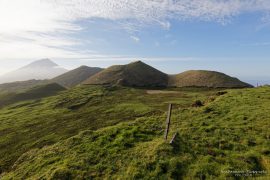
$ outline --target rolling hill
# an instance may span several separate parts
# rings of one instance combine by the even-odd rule
[[[175,75],[170,75],[169,78],[168,86],[175,87],[203,87],[224,88],[239,88],[252,87],[252,86],[239,80],[236,78],[234,78],[222,73],[213,71],[197,70],[191,70]]]
[[[10,93],[21,92],[34,87],[38,85],[40,85],[48,83],[48,80],[37,80],[31,79],[33,80],[24,81],[20,81],[9,83],[0,84],[0,94],[3,93]]]
[[[252,87],[251,85],[243,82],[237,79],[222,73],[213,71],[197,70],[192,70],[188,71],[175,75],[168,75],[159,71],[148,65],[140,61],[138,61],[125,65],[120,65],[112,66],[100,72],[89,78],[83,82],[84,84],[107,85],[120,85],[134,87],[197,87],[222,88],[237,88]]]
[[[82,66],[76,69],[67,72],[63,74],[66,70],[58,67],[58,65],[47,59],[37,61],[18,70],[1,77],[0,76],[0,81],[7,76],[15,78],[9,78],[9,80],[33,78],[36,79],[42,79],[51,77],[55,77],[48,81],[52,83],[54,82],[68,88],[81,84],[104,85],[119,85],[133,87],[199,87],[222,88],[237,88],[252,87],[251,85],[222,73],[213,71],[197,70],[191,70],[175,75],[168,75],[140,61],[133,62],[126,65],[115,65],[103,70],[102,68]],[[11,92],[21,87],[24,91],[27,87],[32,87],[46,82],[47,81],[30,80],[23,82],[17,82],[1,85],[0,86],[0,93],[10,87]],[[54,76],[57,74],[62,74],[56,77]]]
[[[50,82],[55,82],[65,87],[67,87],[69,88],[77,85],[81,83],[90,77],[94,75],[102,70],[101,68],[95,67],[82,66],[80,67],[75,69],[67,72],[50,80]]]
[[[40,101],[30,104],[13,105],[0,109],[0,155],[0,167],[2,172],[0,179],[4,180],[9,179],[245,179],[240,177],[257,177],[261,179],[267,179],[267,173],[270,169],[270,145],[269,122],[270,118],[269,109],[270,87],[239,89],[228,90],[220,92],[216,89],[200,91],[196,88],[187,90],[175,89],[176,93],[165,94],[166,90],[158,96],[149,94],[146,90],[123,87],[79,86],[68,90],[55,96],[45,98]],[[173,103],[169,140],[176,133],[178,133],[176,141],[172,144],[164,140],[164,131],[167,107],[168,103]],[[202,107],[192,107],[192,103],[198,99],[204,103]],[[225,173],[234,169],[237,173]],[[261,173],[251,174],[256,171]]]
[[[114,84],[126,86],[141,87],[163,87],[167,86],[167,84],[168,78],[166,74],[140,61],[136,61],[126,65],[118,65],[112,66],[102,71],[91,77],[85,81],[84,80],[84,84],[94,84],[99,85],[101,84],[116,85]]]
[[[65,88],[56,83],[50,83],[52,84],[47,84],[33,87],[24,92],[16,93],[11,93],[5,94],[0,96],[0,107],[6,106],[11,104],[16,103],[23,101],[40,99],[46,97],[54,95],[61,91],[65,90]]]
[[[67,72],[67,70],[58,66],[57,64],[48,59],[40,59],[42,60],[35,61],[19,69],[5,74],[0,76],[0,84],[5,83],[19,81],[25,81],[33,79],[39,80],[50,79],[60,75],[66,72]]]

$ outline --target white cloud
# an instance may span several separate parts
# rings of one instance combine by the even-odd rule
[[[51,57],[74,57],[89,56],[89,52],[86,54],[81,54],[81,52],[75,51],[73,47],[82,43],[80,39],[74,39],[70,38],[71,33],[78,32],[85,27],[77,23],[80,20],[94,20],[99,18],[117,22],[120,26],[128,31],[132,32],[149,25],[157,25],[168,30],[171,26],[171,20],[175,20],[182,21],[187,20],[214,21],[224,24],[230,21],[236,15],[246,12],[253,12],[257,11],[265,13],[263,17],[263,22],[270,22],[269,16],[270,10],[270,0],[0,0],[0,60],[6,58],[17,58],[21,57],[30,58],[38,58],[46,56]],[[137,42],[141,40],[133,35],[132,39]]]
[[[19,31],[49,32],[62,31],[70,31],[79,30],[83,27],[74,24],[76,20],[99,18],[118,21],[122,21],[122,25],[143,26],[149,24],[157,24],[165,28],[170,28],[170,20],[175,19],[179,20],[196,19],[208,21],[217,21],[223,23],[227,22],[232,16],[248,11],[258,11],[269,12],[270,8],[270,2],[267,0],[187,0],[109,0],[25,0],[0,0],[0,33],[11,33]]]
[[[80,28],[69,22],[69,19],[65,20],[63,15],[63,11],[61,12],[54,8],[52,4],[37,0],[0,0],[0,20],[1,24],[0,33],[8,33],[27,32],[31,31],[34,32],[54,32],[58,30],[75,30]]]
[[[135,36],[130,36],[130,37],[134,42],[139,43],[140,42],[140,38]]]
[[[158,24],[165,28],[170,28],[170,20],[173,19],[183,20],[190,19],[197,19],[207,21],[217,21],[225,24],[232,16],[248,11],[263,11],[268,12],[270,9],[270,2],[267,0],[138,0],[134,1],[130,0],[68,0],[70,1],[62,0],[45,0],[44,2],[55,5],[53,6],[59,11],[57,12],[66,14],[65,18],[72,20],[90,18],[100,18],[128,22],[129,25],[141,26],[147,24]],[[136,21],[133,25],[132,21]]]

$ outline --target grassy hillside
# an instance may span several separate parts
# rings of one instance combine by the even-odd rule
[[[198,108],[184,106],[180,103],[176,105],[173,111],[171,129],[169,139],[175,132],[179,132],[175,143],[171,145],[163,140],[165,113],[158,114],[154,113],[148,116],[139,117],[134,120],[94,131],[90,130],[80,132],[79,134],[50,146],[39,149],[33,149],[20,157],[14,165],[11,172],[4,175],[2,179],[17,178],[25,178],[30,177],[34,179],[42,178],[69,179],[73,178],[80,179],[87,178],[102,179],[106,178],[121,179],[150,179],[179,179],[183,178],[218,179],[224,179],[230,177],[237,179],[239,174],[230,174],[225,172],[232,170],[244,171],[242,177],[253,175],[246,172],[257,171],[262,173],[262,177],[267,178],[265,172],[269,172],[270,146],[269,122],[270,118],[269,112],[270,86],[256,89],[230,90],[227,94],[219,93],[204,101],[205,106]]]
[[[66,91],[57,96],[48,98],[31,104],[23,104],[15,109],[13,105],[0,110],[0,154],[5,155],[0,157],[2,171],[11,170],[2,174],[2,179],[24,179],[28,178],[37,179],[132,179],[180,179],[184,178],[213,179],[223,179],[230,177],[239,180],[238,174],[225,173],[229,170],[245,171],[241,177],[250,176],[246,171],[260,171],[263,179],[267,178],[266,171],[270,172],[270,135],[269,131],[270,125],[270,115],[269,111],[270,99],[270,87],[265,87],[250,89],[216,91],[193,89],[184,90],[178,89],[176,93],[171,93],[172,90],[158,94],[143,90],[115,87],[82,86]],[[163,140],[166,112],[168,103],[174,103],[169,139],[171,139],[174,133],[179,132],[175,142],[172,146]],[[196,107],[192,106],[196,99],[203,102],[203,107]],[[23,112],[30,112],[29,116],[24,116]]]
[[[175,75],[173,75],[169,76],[169,81],[168,85],[174,87],[195,87],[193,86],[202,87],[212,87],[237,88],[252,87],[252,86],[246,83],[242,82],[236,78],[231,77],[225,74],[213,71],[197,70],[191,70]]]
[[[44,84],[48,82],[47,80],[30,80],[26,81],[21,81],[10,83],[0,84],[0,94],[12,93],[16,93],[24,91],[34,87],[38,85],[40,85]]]
[[[55,83],[51,83],[51,84],[42,85],[31,88],[26,91],[17,93],[9,93],[2,95],[0,95],[0,107],[2,107],[15,103],[23,101],[31,100],[35,100],[50,96],[54,95],[61,91],[65,90],[65,88]]]
[[[222,73],[213,71],[198,70],[194,70],[188,71],[175,75],[167,75],[140,61],[138,61],[125,65],[120,65],[112,66],[92,76],[85,81],[84,80],[84,84],[105,85],[103,84],[112,85],[120,85],[132,87],[200,87],[223,88],[241,88],[252,87],[252,86],[237,79]]]
[[[46,98],[42,100],[36,100],[26,101],[11,105],[7,107],[0,109],[0,155],[0,168],[2,172],[9,169],[21,154],[33,148],[38,148],[55,143],[59,141],[75,135],[84,130],[94,130],[119,123],[119,122],[132,121],[139,117],[149,117],[154,115],[158,117],[164,114],[167,109],[168,102],[173,102],[183,107],[189,107],[197,97],[206,98],[215,92],[204,90],[197,92],[197,90],[180,91],[176,94],[162,94],[162,96],[154,94],[148,94],[146,90],[134,89],[119,87],[80,86],[62,92],[56,96]]]
[[[51,78],[51,82],[55,82],[65,87],[67,87],[69,88],[77,85],[81,83],[90,77],[99,72],[103,69],[96,67],[80,66],[82,67],[77,68],[52,79]]]
[[[115,84],[127,86],[142,87],[163,87],[167,86],[167,83],[168,79],[167,75],[148,65],[140,61],[138,61],[125,65],[120,65],[112,66],[91,77],[84,82],[84,84],[108,84],[113,85]]]

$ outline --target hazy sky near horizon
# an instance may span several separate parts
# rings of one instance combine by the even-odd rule
[[[264,0],[129,0],[18,0],[0,0],[0,74],[10,71],[37,59],[50,58],[62,66],[71,69],[83,64],[91,66],[107,67],[113,64],[121,64],[140,59],[168,73],[175,73],[190,69],[204,69],[221,71],[245,79],[254,79],[270,77],[270,0]]]

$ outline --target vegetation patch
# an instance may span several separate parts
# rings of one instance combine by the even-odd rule
[[[269,150],[270,144],[269,123],[270,119],[269,108],[270,87],[263,87],[251,89],[229,90],[223,96],[216,96],[219,90],[197,91],[189,91],[179,90],[180,94],[167,94],[159,95],[147,94],[145,90],[119,87],[112,88],[96,86],[82,86],[65,91],[58,95],[36,102],[39,106],[30,107],[26,105],[13,109],[9,106],[0,110],[0,152],[5,155],[1,159],[2,179],[139,179],[244,179],[248,176],[265,179],[269,176]],[[179,133],[173,145],[164,140],[165,119],[167,114],[168,102],[174,102],[168,139],[172,138],[174,134]],[[204,101],[210,97],[215,97],[215,100],[197,108],[189,107],[197,99]],[[66,108],[72,104],[91,97],[89,101],[78,109],[72,110]],[[21,116],[30,110],[31,108],[31,116]],[[56,108],[51,108],[60,103],[63,103]]]

